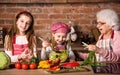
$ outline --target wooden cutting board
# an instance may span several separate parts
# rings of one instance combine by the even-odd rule
[[[83,67],[78,69],[68,68],[60,67],[62,68],[58,71],[52,71],[46,70],[47,72],[55,74],[58,73],[64,73],[77,72],[87,72],[92,71],[87,67]]]

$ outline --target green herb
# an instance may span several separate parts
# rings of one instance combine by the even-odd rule
[[[90,51],[90,52],[87,59],[83,61],[82,65],[85,65],[96,66],[97,64],[95,53],[94,51]]]

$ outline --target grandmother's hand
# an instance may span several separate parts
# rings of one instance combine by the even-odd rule
[[[95,51],[96,53],[101,50],[99,49],[101,48],[99,48],[95,45],[87,45],[86,48],[90,51]]]

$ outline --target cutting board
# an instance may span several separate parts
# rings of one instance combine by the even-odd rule
[[[60,67],[62,68],[58,71],[52,71],[46,70],[47,72],[55,74],[58,73],[64,73],[77,72],[87,72],[92,71],[87,67],[83,67],[78,69],[68,68]]]

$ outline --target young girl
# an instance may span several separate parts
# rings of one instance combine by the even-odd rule
[[[41,58],[42,60],[47,59],[49,59],[49,55],[51,51],[52,53],[53,49],[55,51],[64,50],[68,50],[69,56],[68,54],[70,61],[74,61],[75,60],[75,56],[71,48],[70,44],[66,41],[67,35],[70,31],[70,30],[69,26],[63,23],[59,22],[54,24],[53,24],[51,28],[52,36],[51,44],[46,41],[43,41],[42,46],[41,54]]]
[[[6,49],[4,49],[6,53],[10,56],[11,60],[11,62],[16,62],[20,60],[22,60],[29,61],[32,57],[36,57],[37,56],[36,53],[36,42],[34,34],[33,26],[34,24],[34,20],[32,14],[26,11],[21,11],[23,12],[18,13],[15,18],[15,23],[8,32],[6,36],[5,37],[5,41],[4,48]]]

